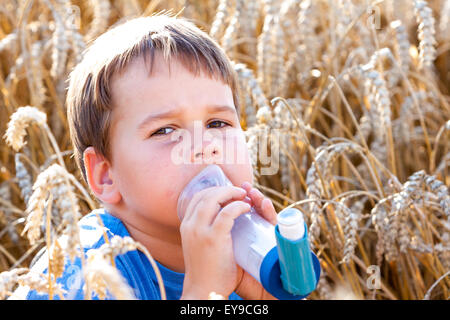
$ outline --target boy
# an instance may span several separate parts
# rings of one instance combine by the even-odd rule
[[[205,33],[186,20],[160,15],[133,19],[108,31],[95,40],[86,52],[82,62],[71,73],[67,98],[68,118],[76,163],[94,195],[101,203],[103,208],[95,210],[100,216],[109,238],[115,235],[131,237],[145,246],[158,263],[168,299],[207,299],[210,293],[214,292],[230,299],[266,299],[273,298],[260,284],[235,263],[230,232],[235,218],[248,211],[252,204],[267,221],[276,224],[276,213],[271,201],[252,186],[252,171],[244,136],[240,125],[236,75],[227,57],[214,41]],[[131,251],[114,259],[116,266],[132,288],[138,299],[161,299],[153,268],[141,251]],[[177,215],[177,199],[186,184],[211,162],[219,165],[234,186],[207,188],[192,198],[181,223]],[[81,239],[84,251],[101,246],[104,242],[102,228],[92,212],[80,221]],[[76,263],[66,266],[64,275],[57,281],[69,292],[67,299],[83,299],[83,279],[78,258]],[[211,138],[193,144],[184,137],[196,135],[201,127],[202,136],[208,134]],[[188,155],[181,162],[175,151],[180,145],[180,134],[183,134],[183,152]],[[42,257],[33,268],[43,273],[46,269],[46,258]],[[243,161],[229,161],[230,144]],[[28,299],[49,298],[32,291],[27,294]]]

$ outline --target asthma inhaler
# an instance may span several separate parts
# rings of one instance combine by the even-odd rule
[[[320,265],[316,256],[310,251],[307,239],[306,226],[300,211],[293,208],[283,210],[277,216],[278,226],[274,226],[260,216],[252,206],[249,212],[240,215],[235,221],[231,232],[236,263],[261,283],[266,290],[278,299],[302,299],[311,293],[316,287],[320,274]],[[212,164],[204,169],[188,183],[178,198],[177,212],[180,220],[182,220],[187,207],[194,194],[206,188],[217,186],[228,186],[232,185],[219,166]]]

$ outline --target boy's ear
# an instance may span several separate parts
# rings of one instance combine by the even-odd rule
[[[118,203],[121,199],[121,195],[116,185],[111,177],[111,167],[108,161],[104,157],[97,153],[95,149],[91,146],[86,148],[83,154],[83,159],[89,186],[98,199],[105,203],[112,204]]]

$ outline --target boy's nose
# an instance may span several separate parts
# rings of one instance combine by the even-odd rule
[[[222,153],[222,149],[216,138],[211,141],[207,141],[203,143],[200,148],[199,148],[194,145],[191,154],[191,163],[196,163],[200,162],[209,163],[216,163],[220,157]]]

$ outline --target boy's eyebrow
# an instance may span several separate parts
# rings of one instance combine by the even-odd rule
[[[146,127],[150,123],[156,120],[166,119],[170,118],[174,118],[181,115],[182,114],[182,110],[168,110],[170,111],[160,112],[162,113],[151,114],[144,119],[139,125],[138,127],[138,131],[139,131]],[[234,113],[236,112],[235,108],[232,107],[228,105],[211,105],[206,107],[206,109],[209,113],[214,112],[225,112]]]

